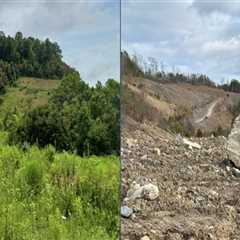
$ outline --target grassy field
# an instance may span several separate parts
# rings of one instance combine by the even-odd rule
[[[33,107],[36,106],[45,104],[48,100],[51,90],[55,89],[59,85],[59,81],[57,80],[53,80],[30,78],[20,78],[17,83],[17,87],[8,87],[5,94],[1,97],[1,102],[4,102],[3,103],[0,107],[0,112],[6,112],[6,110],[10,110],[14,108],[21,109],[28,108],[28,109]]]
[[[8,87],[5,94],[0,97],[0,128],[3,129],[2,125],[8,122],[7,125],[12,121],[16,121],[16,118],[21,118],[22,114],[34,108],[35,107],[43,105],[47,103],[50,95],[50,92],[58,87],[60,81],[54,80],[31,78],[23,77],[25,78],[19,78],[18,82],[16,87]]]
[[[22,239],[54,239],[58,240],[73,239],[90,239],[95,240],[106,239],[117,239],[118,233],[119,215],[118,211],[119,207],[119,160],[115,156],[82,158],[70,153],[56,153],[53,147],[50,146],[41,150],[34,146],[24,151],[15,146],[8,146],[5,141],[7,134],[2,132],[0,137],[1,141],[0,146],[0,176],[1,180],[0,185],[0,233],[1,239],[9,239],[13,240]]]

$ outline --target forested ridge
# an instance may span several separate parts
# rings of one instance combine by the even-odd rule
[[[0,87],[2,91],[7,84],[11,85],[14,84],[19,76],[23,76],[43,78],[60,79],[66,74],[71,73],[76,71],[64,62],[63,63],[62,56],[62,52],[59,46],[56,42],[52,42],[47,38],[46,40],[42,41],[36,38],[30,37],[24,37],[21,32],[17,32],[15,37],[7,36],[2,32],[0,32]]]

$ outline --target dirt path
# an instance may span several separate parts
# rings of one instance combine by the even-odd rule
[[[209,118],[212,114],[215,107],[221,100],[222,99],[218,99],[216,100],[210,104],[209,108],[207,110],[202,117],[199,118],[195,120],[195,123],[199,123],[203,121],[207,118]]]

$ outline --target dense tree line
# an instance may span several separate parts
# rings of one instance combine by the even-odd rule
[[[2,92],[4,89],[5,85],[9,84],[10,85],[14,85],[16,82],[18,75],[16,68],[14,64],[5,62],[1,60],[0,61],[0,91]]]
[[[62,61],[62,53],[60,48],[56,42],[51,42],[48,38],[44,41],[31,37],[25,38],[21,32],[16,33],[15,37],[7,36],[2,32],[0,32],[0,88],[3,89],[6,84],[11,84],[15,81],[18,76],[23,76],[44,78],[61,79],[65,74],[70,73],[75,70]]]
[[[147,59],[149,60],[145,60],[142,56],[138,55],[129,56],[129,54],[125,51],[121,53],[122,69],[122,74],[125,75],[131,75],[137,77],[142,77],[147,78],[151,80],[163,83],[179,83],[177,82],[183,83],[181,82],[189,83],[195,85],[202,85],[215,86],[215,82],[211,81],[209,77],[203,74],[188,74],[188,75],[178,72],[168,72],[164,71],[164,67],[162,65],[161,68],[163,69],[159,70],[158,62],[153,58],[151,57]]]
[[[238,80],[234,79],[232,80],[231,81],[228,85],[227,83],[225,84],[220,85],[219,87],[225,90],[226,91],[238,93],[240,93],[240,82]]]
[[[95,87],[89,87],[85,82],[81,80],[79,74],[75,73],[64,77],[60,85],[53,93],[48,104],[43,106],[38,107],[28,113],[20,120],[15,122],[15,125],[10,130],[10,141],[13,143],[19,143],[23,145],[26,143],[32,144],[36,144],[41,147],[51,144],[59,150],[66,150],[75,151],[80,155],[102,155],[119,153],[120,131],[120,116],[119,112],[120,104],[120,100],[119,83],[111,79],[107,81],[103,86],[99,81]]]

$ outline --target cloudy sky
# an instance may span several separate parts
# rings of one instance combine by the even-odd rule
[[[119,26],[119,9],[120,7],[118,2],[114,0],[30,0],[12,0],[4,1],[0,0],[0,30],[4,31],[7,35],[14,35],[18,31],[22,31],[25,36],[30,36],[37,37],[43,40],[48,37],[53,41],[57,41],[62,49],[64,60],[69,64],[79,70],[82,79],[94,85],[98,80],[103,82],[110,78],[114,78],[119,80],[119,44],[120,39]]]
[[[122,49],[127,50],[130,54],[137,53],[145,57],[152,57],[156,58],[159,64],[164,63],[165,70],[175,69],[185,72],[204,73],[217,82],[234,78],[240,79],[240,1],[236,0],[227,1],[215,0],[208,1],[200,0],[187,0],[177,1],[151,0],[147,1],[141,0],[123,0],[122,17]]]

